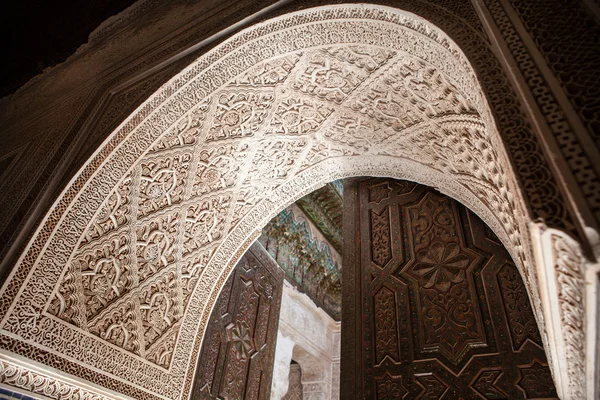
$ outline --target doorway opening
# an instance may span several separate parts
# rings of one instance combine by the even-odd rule
[[[192,398],[321,399],[358,398],[381,399],[437,398],[513,399],[558,398],[527,291],[516,265],[493,231],[467,207],[434,189],[414,182],[382,178],[354,178],[332,182],[295,202],[273,218],[235,268],[213,310],[199,360]]]

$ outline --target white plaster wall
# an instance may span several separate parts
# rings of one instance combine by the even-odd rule
[[[274,368],[271,395],[271,400],[279,400],[287,393],[290,362],[292,358],[300,365],[302,370],[303,398],[320,399],[339,399],[339,391],[340,334],[341,330],[340,322],[336,322],[324,311],[315,305],[306,294],[298,292],[289,282],[284,281]]]

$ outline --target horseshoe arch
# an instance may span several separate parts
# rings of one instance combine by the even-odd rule
[[[5,346],[20,357],[2,355],[4,381],[13,374],[45,374],[46,385],[73,385],[91,396],[184,399],[189,393],[203,332],[220,289],[234,265],[269,220],[291,202],[336,178],[366,175],[407,179],[438,188],[476,212],[497,234],[511,254],[523,276],[543,335],[558,389],[563,398],[578,398],[583,387],[584,356],[566,337],[584,333],[572,324],[556,330],[566,313],[563,299],[549,304],[548,288],[562,290],[551,269],[562,265],[564,275],[581,270],[584,260],[577,243],[561,231],[540,229],[533,220],[477,76],[466,56],[444,32],[416,15],[383,6],[365,5],[338,5],[311,9],[285,15],[244,30],[193,62],[146,101],[103,144],[57,200],[2,289],[0,332]],[[37,362],[53,368],[52,377]]]

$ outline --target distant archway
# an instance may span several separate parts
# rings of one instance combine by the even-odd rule
[[[533,248],[546,242],[530,233],[533,222],[476,74],[464,54],[447,35],[425,20],[409,13],[381,6],[345,5],[312,9],[287,15],[245,30],[204,55],[162,87],[116,130],[74,179],[47,216],[2,290],[2,338],[27,357],[136,398],[187,398],[203,332],[215,300],[231,269],[267,222],[286,205],[331,180],[351,176],[383,176],[412,180],[438,188],[476,212],[497,234],[511,254],[522,273],[549,349],[559,390],[570,391],[563,382],[578,384],[584,356],[562,344],[560,334],[543,321],[542,315],[561,314],[542,302],[538,285],[546,267],[562,256],[554,252],[547,261]],[[578,268],[583,260],[576,246],[567,263],[569,268]],[[559,377],[560,365],[569,365],[568,376]],[[561,243],[568,239],[557,230]]]

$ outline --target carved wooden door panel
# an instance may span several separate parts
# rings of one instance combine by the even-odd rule
[[[519,272],[505,249],[481,220],[459,203],[433,189],[411,182],[380,179],[361,179],[345,183],[344,248],[342,322],[341,399],[509,399],[556,398],[556,393],[528,296]]]
[[[280,308],[282,287],[284,274],[260,243],[254,243],[236,266],[221,292],[210,318],[201,351],[191,399],[216,399],[231,400],[254,399],[269,399]]]

